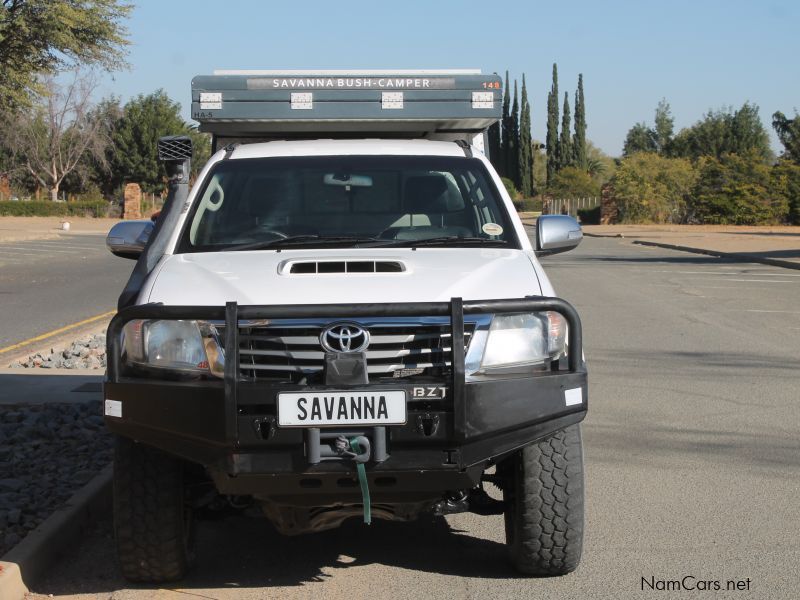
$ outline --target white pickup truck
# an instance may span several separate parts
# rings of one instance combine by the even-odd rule
[[[194,517],[201,510],[259,510],[281,532],[292,536],[336,527],[349,517],[412,520],[424,513],[503,514],[510,560],[522,574],[561,575],[577,568],[583,536],[583,460],[579,423],[586,416],[588,396],[579,317],[571,305],[557,297],[537,257],[574,248],[582,238],[579,225],[568,216],[540,217],[533,245],[496,171],[482,151],[482,132],[499,117],[500,78],[473,72],[345,73],[235,72],[194,79],[192,112],[219,148],[189,190],[190,140],[182,137],[162,138],[158,148],[170,175],[170,194],[158,222],[120,222],[106,240],[114,254],[138,259],[108,332],[109,365],[105,387],[105,423],[118,436],[114,468],[115,535],[122,574],[134,581],[159,582],[181,578],[192,563]],[[502,499],[483,490],[486,482],[502,490]]]

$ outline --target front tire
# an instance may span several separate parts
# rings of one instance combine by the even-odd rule
[[[583,456],[580,426],[576,424],[562,430],[542,441],[523,448],[505,466],[504,498],[506,502],[505,517],[506,542],[512,564],[520,573],[536,576],[560,576],[571,572],[577,568],[582,554],[584,519],[584,487]]]
[[[180,459],[118,436],[115,449],[113,486],[114,528],[118,559],[123,576],[131,582],[161,583],[181,579],[193,562],[194,523],[191,509],[186,505],[184,489],[184,464]]]

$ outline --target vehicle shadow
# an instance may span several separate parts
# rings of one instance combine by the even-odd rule
[[[800,248],[796,249],[777,250],[758,252],[744,252],[741,254],[769,258],[800,258]]]
[[[582,261],[606,263],[656,264],[661,263],[667,263],[681,265],[709,265],[732,264],[748,264],[752,261],[727,257],[718,257],[706,255],[685,255],[673,254],[671,250],[669,254],[662,254],[643,256],[635,256],[631,255],[621,256],[604,256],[600,255],[575,257]]]
[[[357,519],[349,519],[340,529],[294,537],[281,536],[265,519],[229,517],[216,521],[200,522],[198,530],[197,564],[186,578],[169,586],[183,590],[291,587],[330,579],[339,570],[378,564],[412,571],[472,578],[507,579],[520,577],[507,562],[505,544],[475,537],[461,530],[452,528],[444,518],[426,516],[413,523],[396,523],[376,521],[367,527]],[[80,547],[73,549],[70,556],[34,588],[36,593],[55,596],[92,593],[110,593],[122,589],[158,589],[162,586],[133,585],[121,578],[115,563],[111,524],[109,518],[88,535]],[[492,524],[503,528],[502,517],[492,517]]]
[[[83,403],[93,401],[97,402],[102,401],[102,390],[103,370],[35,369],[22,369],[0,368],[0,405],[21,405],[65,403]]]
[[[800,237],[800,232],[776,232],[770,231],[766,232],[750,231],[726,231],[725,235],[759,236],[772,237]]]

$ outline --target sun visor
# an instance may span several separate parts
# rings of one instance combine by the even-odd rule
[[[255,140],[304,138],[397,137],[442,139],[469,138],[481,133],[501,118],[502,80],[498,75],[483,75],[478,70],[424,71],[218,71],[209,76],[196,76],[192,82],[192,118],[200,123],[200,130],[228,140]]]

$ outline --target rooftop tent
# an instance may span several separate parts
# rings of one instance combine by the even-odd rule
[[[232,141],[251,141],[275,139],[385,137],[424,138],[446,140],[465,139],[481,146],[483,132],[501,117],[502,83],[498,75],[482,75],[479,70],[427,70],[405,71],[378,70],[374,71],[217,71],[211,76],[196,76],[192,82],[192,117],[200,123],[200,130],[214,135],[216,148]]]

